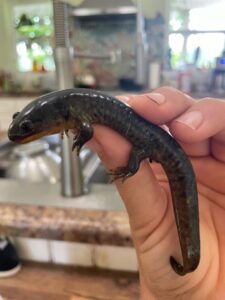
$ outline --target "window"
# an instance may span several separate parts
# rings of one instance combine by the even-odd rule
[[[184,43],[184,37],[182,34],[178,33],[174,33],[169,35],[169,46],[171,50],[172,48],[172,67],[174,68],[181,67],[182,61],[182,55]]]
[[[225,34],[221,33],[198,33],[196,34],[190,34],[187,39],[187,47],[186,62],[192,64],[196,63],[197,67],[214,67],[215,65],[215,58],[221,55],[222,52],[224,48],[225,42]],[[196,58],[196,54],[198,50],[199,51],[198,56],[198,58]]]
[[[215,65],[216,57],[221,55],[225,48],[225,20],[224,16],[225,6],[225,1],[221,1],[214,3],[206,3],[204,7],[194,8],[187,10],[175,10],[171,12],[170,25],[169,46],[171,50],[172,62],[172,68],[183,68],[184,63],[194,64],[198,67],[214,67]]]
[[[225,8],[225,1],[209,4],[205,7],[199,8],[194,8],[190,10],[189,15],[189,21],[188,28],[191,30],[196,30],[200,31],[201,30],[205,31],[212,30],[218,31],[219,30],[225,31],[225,20],[224,16]]]
[[[52,38],[53,29],[52,18],[52,7],[51,3],[38,4],[18,5],[14,7],[14,15],[16,35],[16,42],[17,62],[18,70],[23,72],[30,71],[51,71],[55,69],[54,61],[53,57]]]

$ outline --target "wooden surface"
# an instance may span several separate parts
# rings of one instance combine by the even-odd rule
[[[138,276],[135,274],[129,274],[104,271],[99,271],[88,269],[81,269],[79,270],[74,268],[42,264],[26,263],[18,274],[13,277],[5,279],[0,279],[0,294],[4,300],[129,300],[139,300],[139,293]]]

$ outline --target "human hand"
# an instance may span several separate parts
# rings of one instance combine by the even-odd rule
[[[209,98],[196,101],[188,96],[174,89],[167,87],[162,87],[147,95],[120,97],[123,101],[127,102],[136,112],[148,120],[159,125],[166,124],[175,138],[179,142],[192,161],[198,183],[200,219],[201,249],[201,261],[196,271],[183,277],[178,276],[171,267],[169,260],[171,254],[181,259],[180,249],[167,177],[159,164],[154,163],[150,165],[148,161],[143,161],[138,172],[124,182],[116,181],[116,185],[127,209],[133,238],[139,263],[142,300],[163,299],[221,300],[225,299],[225,228],[224,224],[225,210],[225,117],[225,101]],[[131,146],[125,139],[111,129],[99,125],[95,125],[94,137],[89,146],[97,151],[107,169],[113,169],[126,164]]]

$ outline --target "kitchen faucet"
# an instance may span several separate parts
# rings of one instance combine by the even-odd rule
[[[71,66],[72,64],[72,58],[70,50],[69,29],[68,19],[68,15],[69,5],[65,3],[55,0],[53,0],[54,21],[55,35],[55,59],[58,82],[59,89],[73,88],[73,79]],[[84,194],[84,182],[82,174],[80,158],[71,151],[72,145],[72,138],[70,135],[69,138],[65,137],[61,142],[61,154],[62,158],[61,169],[61,192],[63,196],[68,197],[75,197]]]

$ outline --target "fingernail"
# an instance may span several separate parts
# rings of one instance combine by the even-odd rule
[[[201,124],[203,120],[203,116],[201,112],[199,111],[190,111],[192,112],[188,112],[181,116],[177,119],[176,120],[176,121],[181,123],[184,124],[192,129],[197,129]]]
[[[128,102],[130,99],[129,97],[124,95],[119,95],[121,96],[117,96],[118,99],[124,102]]]
[[[87,143],[88,148],[90,148],[90,149],[98,154],[102,153],[102,147],[96,140],[92,140],[92,141]]]
[[[153,93],[146,94],[147,97],[152,100],[156,103],[160,105],[161,104],[165,103],[166,99],[164,95],[159,93],[151,92]]]

